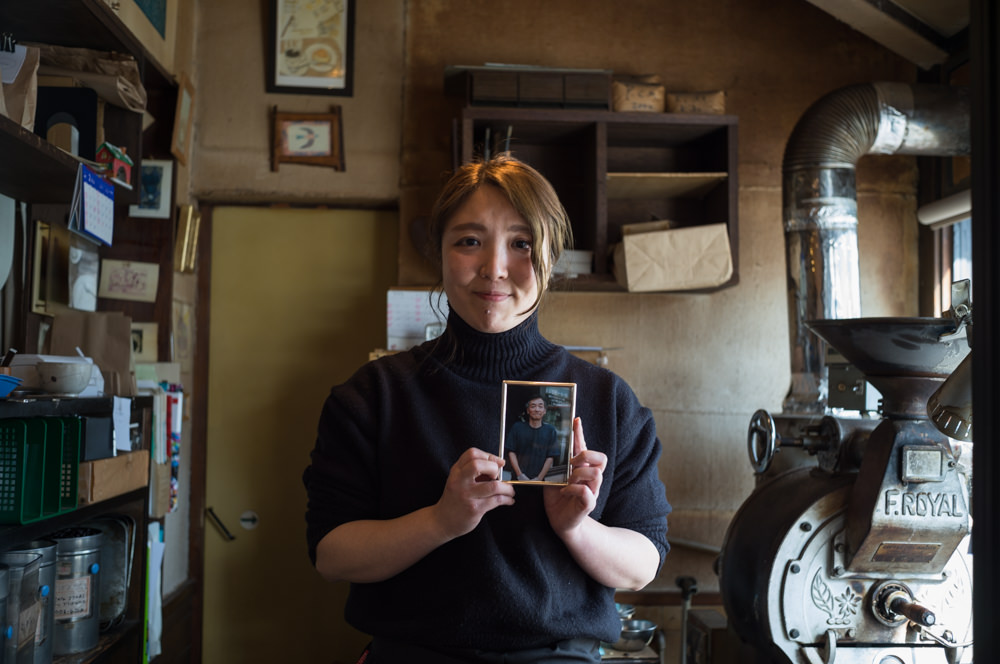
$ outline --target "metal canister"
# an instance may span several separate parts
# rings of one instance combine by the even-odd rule
[[[51,540],[36,540],[15,548],[11,551],[32,554],[41,555],[38,573],[38,600],[41,605],[35,632],[33,664],[50,664],[53,656],[54,598],[56,551],[56,543]]]
[[[38,595],[38,572],[42,555],[37,553],[15,552],[0,553],[0,564],[7,565],[8,577],[7,618],[12,628],[11,633],[5,644],[5,662],[9,664],[33,664],[35,635],[41,607]]]
[[[99,609],[101,549],[104,535],[98,528],[76,527],[58,531],[49,536],[56,544],[56,572],[54,602],[54,628],[53,651],[56,656],[86,652],[98,646],[100,625]]]
[[[9,589],[8,570],[6,565],[0,563],[0,664],[4,664],[5,656],[6,643],[13,635],[13,626],[8,623],[7,616],[7,602]]]

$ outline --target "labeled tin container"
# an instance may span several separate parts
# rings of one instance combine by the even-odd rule
[[[101,552],[104,535],[99,529],[86,527],[66,528],[49,536],[56,544],[56,571],[54,601],[54,628],[53,651],[56,656],[86,652],[96,647],[99,641],[100,621],[99,611]]]
[[[8,574],[7,618],[11,628],[10,634],[5,643],[4,652],[5,662],[19,664],[31,664],[34,660],[35,635],[41,610],[39,599],[39,572],[41,555],[37,553],[15,552],[0,553],[0,564],[6,565]]]
[[[54,598],[56,551],[56,543],[51,540],[36,540],[15,548],[12,552],[40,555],[38,574],[38,601],[40,605],[36,630],[35,631],[33,664],[51,664],[53,656]]]
[[[6,565],[0,563],[0,664],[3,664],[5,660],[5,652],[7,640],[13,637],[13,627],[7,620],[7,601],[9,589],[8,584],[8,570]]]

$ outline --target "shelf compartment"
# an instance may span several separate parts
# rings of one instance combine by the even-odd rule
[[[571,219],[575,249],[594,251],[594,273],[584,278],[560,280],[556,287],[565,290],[621,290],[614,281],[608,256],[610,248],[621,239],[621,226],[665,218],[680,227],[724,223],[728,226],[734,266],[733,278],[719,289],[738,283],[737,136],[738,118],[727,115],[648,113],[571,109],[543,109],[467,106],[460,110],[460,132],[456,161],[467,162],[481,155],[488,127],[492,150],[502,150],[510,126],[510,152],[530,164],[550,180]]]
[[[707,194],[718,184],[727,180],[729,174],[725,172],[701,173],[607,173],[607,196],[609,200],[626,199],[643,199],[667,197],[689,197],[700,198]]]
[[[0,193],[16,200],[32,203],[68,203],[72,197],[78,165],[77,160],[33,133],[24,129],[17,123],[0,115],[0,154],[5,155],[0,161]]]

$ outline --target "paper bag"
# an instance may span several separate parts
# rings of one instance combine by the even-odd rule
[[[25,50],[24,61],[10,83],[4,82],[2,86],[2,95],[0,112],[29,131],[33,131],[34,127],[37,98],[37,73],[39,65],[39,49],[31,47],[16,46],[18,50]],[[8,79],[10,75],[4,75],[4,81]]]
[[[732,256],[726,223],[623,235],[623,241],[614,250],[614,271],[617,281],[631,292],[674,291],[710,288],[724,284],[733,276]]]
[[[110,103],[132,111],[142,113],[146,108],[147,94],[140,75],[137,62],[132,56],[113,52],[105,52],[88,49],[39,44],[40,52],[39,73],[46,76],[59,76],[72,77],[85,86],[94,89],[100,97]]]
[[[665,90],[663,84],[652,84],[615,80],[612,84],[613,111],[652,112],[662,113],[664,109],[664,94]]]
[[[119,312],[73,312],[53,316],[50,340],[50,354],[75,355],[77,346],[98,365],[105,379],[105,394],[133,398],[136,394],[135,378],[131,363],[131,318]]]
[[[678,92],[666,94],[665,103],[665,111],[673,113],[725,114],[725,91],[716,91],[714,92],[694,92],[686,93]]]

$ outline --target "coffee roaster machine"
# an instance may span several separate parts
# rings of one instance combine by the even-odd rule
[[[719,561],[720,583],[729,624],[742,640],[756,647],[760,661],[802,664],[953,664],[970,661],[972,636],[972,560],[969,548],[971,457],[968,447],[940,432],[926,412],[928,402],[969,353],[966,331],[951,319],[869,319],[813,321],[809,326],[854,365],[882,395],[881,418],[772,416],[765,411],[755,412],[749,428],[748,450],[760,483],[732,521]],[[814,462],[780,468],[775,461],[776,453],[791,456],[812,456]]]
[[[751,419],[746,443],[757,483],[729,526],[716,566],[729,632],[738,636],[746,651],[733,661],[750,664],[968,664],[972,658],[971,445],[971,380],[972,308],[968,282],[953,288],[951,309],[939,318],[861,318],[854,163],[861,155],[894,153],[939,156],[968,153],[968,100],[965,90],[877,82],[833,92],[806,112],[786,145],[783,188],[792,384],[780,415],[758,410]],[[694,651],[686,662],[722,664],[702,651]],[[880,396],[873,407],[864,394],[871,389]]]

